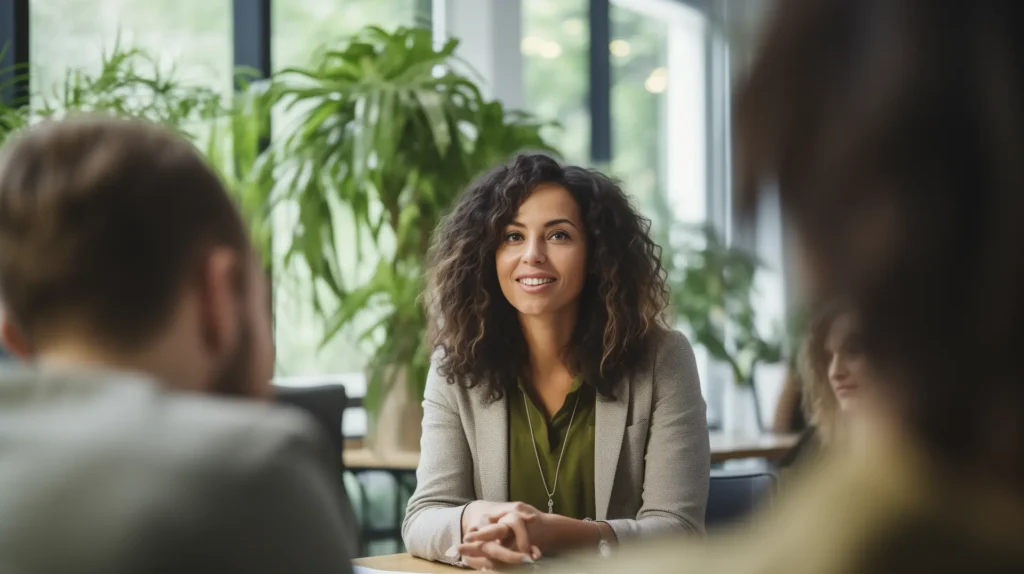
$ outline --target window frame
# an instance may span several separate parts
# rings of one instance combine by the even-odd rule
[[[727,240],[731,240],[733,227],[731,214],[729,140],[729,95],[731,83],[729,46],[722,32],[721,18],[711,0],[589,0],[588,22],[590,43],[588,57],[589,80],[587,100],[590,108],[590,161],[597,166],[611,162],[614,137],[611,112],[612,66],[609,45],[611,38],[611,3],[651,15],[684,3],[706,17],[705,38],[706,177],[706,212],[708,221],[725,232]],[[274,2],[283,0],[233,0],[231,19],[232,62],[236,68],[243,67],[254,71],[262,77],[268,77],[273,69],[272,54],[272,19]],[[27,68],[31,60],[29,50],[30,0],[0,0],[0,49],[7,47],[0,59],[0,69],[18,65]],[[454,0],[416,0],[416,22],[437,31],[445,29],[446,4]],[[274,383],[299,385],[318,380],[356,386],[353,377],[360,377],[362,373],[318,373],[310,376],[276,378]],[[0,94],[4,101],[12,101],[28,93],[28,83],[10,86]],[[269,301],[273,317],[273,294]],[[713,396],[708,396],[709,402],[718,400]]]
[[[20,73],[24,74],[23,79],[4,88],[0,93],[0,101],[13,103],[15,105],[26,105],[29,91],[28,67],[30,59],[30,43],[29,0],[0,0],[0,70],[5,71],[20,68]],[[6,83],[9,79],[6,73],[0,75],[0,84]]]

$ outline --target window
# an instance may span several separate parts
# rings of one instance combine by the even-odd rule
[[[629,192],[636,196],[641,206],[654,220],[655,225],[666,225],[673,219],[699,222],[705,219],[706,170],[705,87],[703,16],[685,4],[669,0],[616,0],[610,8],[611,35],[613,150],[612,171],[624,181]]]
[[[614,0],[610,8],[611,38],[609,45],[611,63],[612,149],[612,173],[622,180],[627,192],[636,197],[639,207],[652,221],[656,232],[666,229],[675,222],[701,222],[707,220],[707,137],[705,96],[707,89],[705,62],[706,31],[704,15],[682,2],[672,0]],[[695,352],[712,424],[717,422],[719,409],[707,351],[698,347]]]
[[[612,155],[610,165],[597,166],[623,181],[625,192],[634,196],[641,211],[652,220],[655,233],[660,235],[675,221],[698,223],[714,218],[709,207],[709,160],[722,160],[710,147],[709,93],[707,48],[712,31],[706,15],[683,0],[611,0],[609,11],[609,40]],[[525,109],[543,119],[557,119],[563,127],[547,135],[570,163],[593,164],[589,149],[592,121],[589,106],[590,89],[603,89],[589,78],[590,54],[590,41],[590,3],[585,0],[550,2],[543,0],[523,0],[522,47]],[[718,423],[719,384],[705,350],[697,347],[696,353],[712,424]]]
[[[543,120],[557,120],[561,125],[548,131],[544,136],[562,151],[567,162],[585,164],[589,162],[590,114],[588,108],[589,52],[588,0],[523,0],[521,52],[523,56],[523,85],[525,108]]]
[[[110,52],[119,43],[122,48],[141,48],[157,57],[160,68],[166,70],[174,69],[180,79],[231,93],[233,61],[231,26],[231,2],[224,0],[69,0],[31,0],[30,5],[30,50],[32,65],[32,91],[50,91],[64,80],[66,72],[71,69],[99,71],[102,54]]]
[[[368,25],[376,25],[388,28],[413,25],[417,23],[420,2],[415,0],[277,0],[272,3],[272,63],[276,69],[289,66],[308,64],[316,49],[326,42],[336,41]]]
[[[355,329],[343,331],[322,347],[324,326],[312,304],[308,270],[296,261],[286,268],[274,268],[274,298],[277,371],[279,376],[287,377],[293,382],[301,382],[302,378],[325,382],[323,375],[349,374],[343,377],[350,396],[361,396],[366,388],[361,373],[370,350],[354,340]],[[275,69],[309,65],[317,50],[326,43],[337,42],[367,25],[377,25],[387,28],[416,25],[423,10],[423,2],[418,0],[289,0],[274,2],[272,6],[272,64]],[[368,246],[363,254],[356,254],[354,237],[345,237],[340,244],[354,245],[351,252],[341,254],[343,271],[346,276],[369,274],[375,267],[374,253]],[[296,214],[286,204],[275,212],[274,237],[275,260],[279,261],[287,245],[287,232],[294,224]],[[273,118],[275,126],[287,125],[290,116],[276,110]],[[352,424],[345,424],[353,433],[358,433],[363,421],[350,417]],[[337,215],[344,219],[345,206],[338,206]],[[340,234],[354,227],[339,225]]]
[[[218,153],[210,158],[218,168],[223,168],[216,158],[228,158],[222,141],[212,139],[214,123],[223,120],[218,100],[230,97],[233,87],[233,55],[231,29],[231,3],[199,0],[99,0],[88,2],[77,0],[35,0],[29,3],[30,53],[32,106],[35,111],[46,110],[61,112],[66,108],[87,109],[116,109],[123,113],[140,114],[148,119],[170,122],[187,133],[194,144],[204,151]],[[175,90],[144,86],[151,80],[166,82]],[[152,107],[154,98],[171,105]],[[143,83],[128,78],[135,73],[144,79]],[[103,88],[93,88],[90,82],[102,82]],[[100,72],[118,74],[100,77]],[[70,71],[84,76],[69,76]]]

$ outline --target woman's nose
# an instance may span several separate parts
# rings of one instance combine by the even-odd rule
[[[844,380],[848,375],[848,371],[844,362],[840,356],[836,355],[830,360],[829,371],[829,378],[836,380]]]
[[[532,239],[527,242],[526,248],[523,254],[523,262],[529,264],[534,265],[543,264],[546,260],[546,255],[544,242],[536,239]]]

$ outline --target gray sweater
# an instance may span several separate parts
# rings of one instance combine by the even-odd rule
[[[0,572],[60,574],[198,572],[292,572],[338,574],[350,571],[350,552],[346,543],[357,526],[344,523],[339,511],[340,477],[330,475],[327,445],[314,424],[295,412],[259,403],[168,392],[146,378],[124,374],[69,374],[5,367],[0,370]]]

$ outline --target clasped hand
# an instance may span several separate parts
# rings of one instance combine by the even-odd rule
[[[498,503],[478,501],[466,509],[463,524],[463,540],[458,549],[466,565],[474,569],[489,570],[500,564],[523,564],[538,560],[541,556],[541,543],[544,539],[546,515],[531,505],[520,502]]]

